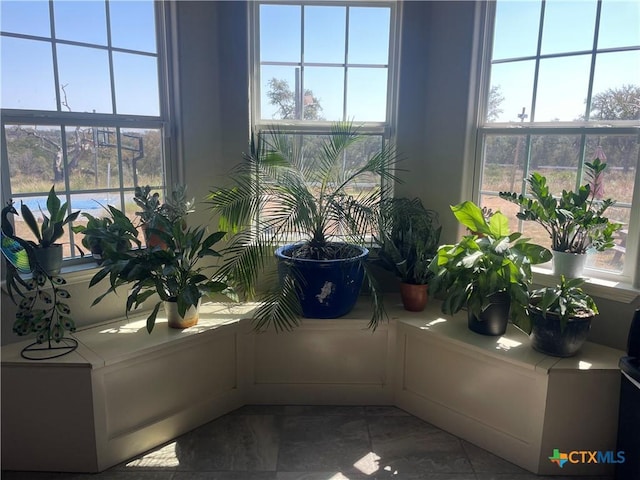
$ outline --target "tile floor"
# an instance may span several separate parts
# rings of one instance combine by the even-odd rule
[[[322,406],[246,406],[181,436],[175,440],[99,474],[79,474],[16,472],[2,472],[2,480],[304,480],[382,480],[389,479],[412,480],[532,480],[536,479],[573,480],[612,480],[607,477],[539,477],[394,407]]]

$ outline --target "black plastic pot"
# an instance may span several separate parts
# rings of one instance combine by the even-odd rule
[[[505,333],[509,319],[510,303],[510,298],[508,294],[503,292],[499,292],[489,296],[490,304],[477,316],[468,310],[468,328],[474,332],[484,335],[495,336],[499,336]]]
[[[579,350],[586,340],[590,329],[593,316],[570,318],[562,331],[559,315],[552,313],[547,313],[546,318],[542,315],[542,311],[535,307],[530,307],[530,314],[532,325],[532,331],[530,335],[531,344],[534,349],[542,353],[553,356],[564,357],[569,357],[575,355]]]

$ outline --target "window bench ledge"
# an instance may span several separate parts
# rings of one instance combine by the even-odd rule
[[[21,358],[20,350],[28,341],[2,347],[2,469],[97,472],[116,465],[244,405],[265,404],[395,405],[445,430],[474,443],[536,474],[558,473],[548,458],[554,448],[569,451],[574,449],[615,450],[620,373],[617,362],[624,352],[588,342],[578,356],[563,360],[533,351],[525,334],[511,326],[503,337],[486,337],[468,331],[465,314],[442,316],[439,302],[432,301],[423,313],[406,312],[398,303],[387,300],[389,320],[372,333],[367,327],[371,311],[368,299],[363,299],[349,315],[335,320],[302,319],[300,326],[289,333],[253,332],[249,319],[257,304],[204,304],[198,325],[184,330],[167,329],[161,314],[151,335],[146,332],[144,316],[84,329],[73,334],[80,344],[75,352],[53,360],[31,361]],[[610,474],[612,465],[572,465],[562,470],[565,475]]]

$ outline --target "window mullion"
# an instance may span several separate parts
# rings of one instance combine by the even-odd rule
[[[593,47],[591,55],[591,59],[589,79],[588,83],[587,96],[585,104],[585,120],[588,121],[590,117],[593,89],[593,85],[595,72],[596,58],[597,47],[599,34],[599,27],[602,4],[600,0],[597,3],[596,15],[594,33]]]
[[[535,122],[535,115],[538,85],[540,64],[541,47],[543,34],[546,0],[542,0],[541,4],[538,37],[537,42],[535,64],[534,71],[533,88],[531,104],[531,110],[530,121]]]

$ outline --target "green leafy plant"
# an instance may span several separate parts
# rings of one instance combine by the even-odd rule
[[[394,274],[401,282],[418,285],[427,284],[433,273],[428,267],[438,248],[441,231],[437,212],[425,208],[419,198],[396,198],[383,202],[381,216],[380,233],[376,240],[380,247],[377,252],[376,263],[386,270]]]
[[[579,187],[577,192],[563,190],[559,198],[554,197],[551,193],[544,176],[536,172],[532,173],[527,180],[531,197],[510,192],[500,192],[499,197],[521,206],[521,211],[516,215],[519,219],[536,222],[546,230],[551,239],[551,248],[555,251],[582,254],[590,248],[600,251],[614,247],[613,235],[622,228],[622,224],[610,221],[603,213],[616,202],[611,199],[599,200],[597,197],[607,164],[596,158],[592,163],[585,163],[587,183]]]
[[[164,202],[161,202],[159,192],[151,193],[152,188],[148,185],[143,187],[139,186],[135,187],[133,200],[140,209],[136,213],[139,217],[142,224],[147,224],[153,227],[157,226],[155,222],[158,216],[163,217],[172,223],[184,218],[188,213],[192,213],[194,210],[195,199],[188,199],[186,193],[186,186],[182,185],[176,185]]]
[[[21,214],[26,224],[37,239],[37,242],[26,240],[34,247],[47,248],[54,244],[59,239],[64,235],[64,225],[76,220],[81,211],[74,212],[67,215],[67,202],[62,204],[55,191],[55,187],[53,185],[47,197],[46,205],[48,216],[41,210],[42,218],[42,222],[40,226],[29,207],[25,204],[21,202]]]
[[[535,290],[531,293],[529,303],[531,308],[539,310],[545,319],[550,312],[560,318],[561,331],[563,331],[569,319],[579,317],[590,317],[599,313],[596,305],[592,297],[585,293],[581,287],[584,283],[584,280],[579,278],[566,280],[563,274],[560,279],[560,283],[556,285]]]
[[[476,234],[464,235],[458,243],[440,246],[430,266],[434,276],[430,283],[433,294],[444,293],[445,298],[442,304],[442,311],[447,314],[453,314],[459,311],[466,305],[468,309],[477,316],[489,305],[491,295],[500,292],[506,292],[511,299],[510,316],[515,323],[527,329],[529,320],[526,308],[529,300],[529,289],[531,282],[531,265],[542,263],[551,260],[551,253],[548,249],[531,243],[517,232],[512,234],[509,229],[508,219],[500,212],[494,212],[487,221],[479,207],[472,202],[467,201],[450,208],[459,222]]]
[[[83,234],[82,245],[93,253],[101,256],[105,256],[114,251],[125,251],[130,249],[134,244],[138,247],[142,246],[138,237],[138,231],[131,221],[122,211],[111,205],[107,205],[107,207],[103,207],[109,216],[101,217],[95,217],[87,213],[81,213],[87,220],[86,225],[79,225],[72,227],[73,232]]]
[[[229,255],[220,269],[247,298],[255,296],[259,275],[273,266],[274,250],[280,245],[298,241],[291,254],[299,259],[328,260],[353,257],[362,251],[351,246],[365,244],[378,225],[380,205],[395,178],[393,171],[398,158],[393,146],[385,145],[353,167],[344,164],[345,153],[367,139],[351,122],[339,122],[332,125],[331,133],[315,148],[274,128],[252,138],[249,153],[244,155],[244,161],[229,174],[233,185],[210,192],[208,199],[213,212],[220,216],[220,229],[234,234],[227,249]],[[276,330],[288,330],[297,325],[301,306],[299,295],[304,283],[293,270],[282,282],[272,281],[273,288],[261,295],[263,305],[254,315],[256,329],[274,326]],[[373,305],[370,325],[373,329],[384,316],[381,293],[368,271],[367,262],[362,262]],[[359,181],[372,186],[367,189],[358,186]]]
[[[143,250],[112,253],[104,262],[100,271],[96,273],[90,282],[90,288],[98,283],[103,279],[109,276],[110,286],[107,291],[94,300],[93,305],[97,304],[107,295],[116,291],[119,286],[129,284],[129,291],[126,304],[126,314],[137,308],[154,294],[158,295],[160,300],[156,303],[147,319],[147,330],[151,334],[162,301],[177,301],[178,309],[181,316],[192,306],[197,306],[202,296],[222,293],[236,300],[233,290],[217,275],[205,275],[204,271],[214,266],[200,263],[206,257],[220,257],[221,253],[211,248],[224,237],[225,232],[217,232],[207,235],[204,227],[184,228],[179,220],[173,223],[163,217],[158,220],[161,227],[154,231],[167,245],[167,249],[149,248]]]

